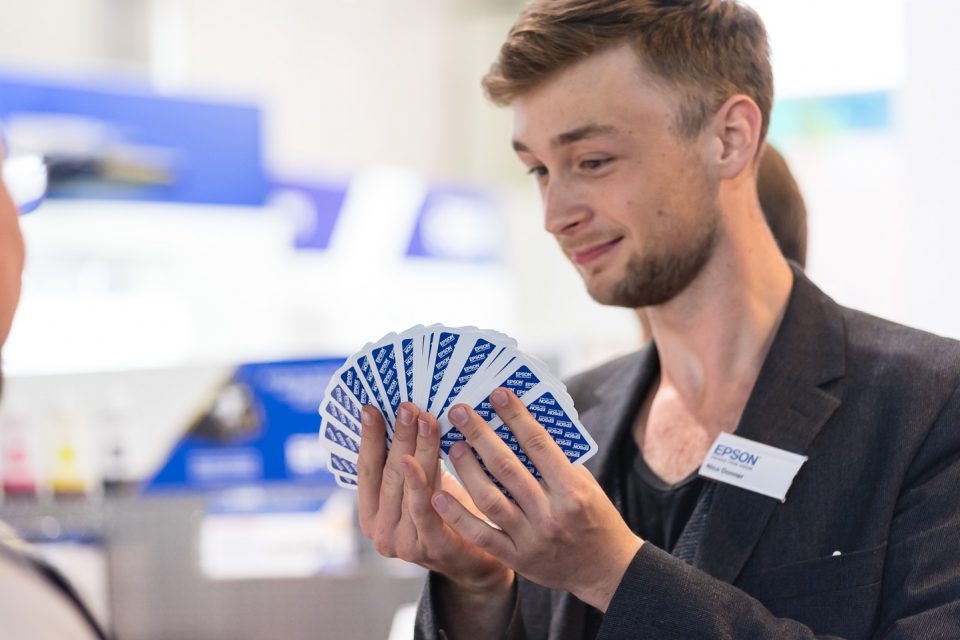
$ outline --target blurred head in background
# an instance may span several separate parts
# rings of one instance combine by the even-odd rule
[[[24,243],[19,224],[19,212],[4,183],[0,171],[0,353],[9,333],[13,320],[15,310],[20,297],[21,279],[25,254]],[[6,153],[0,140],[0,164]]]
[[[766,220],[784,256],[802,267],[806,267],[807,243],[807,213],[805,203],[799,187],[784,158],[774,147],[768,144],[762,155],[758,169],[757,188],[760,204]]]

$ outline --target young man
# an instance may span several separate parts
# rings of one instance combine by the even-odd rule
[[[382,418],[367,407],[360,463],[360,521],[382,554],[402,557],[433,570],[420,606],[419,637],[478,638],[952,638],[960,629],[960,507],[960,344],[889,323],[839,306],[785,261],[763,219],[756,193],[757,156],[766,133],[773,96],[764,26],[753,12],[729,0],[535,0],[516,23],[484,84],[491,98],[514,109],[514,149],[540,185],[547,229],[579,271],[591,295],[600,303],[647,309],[654,340],[650,348],[577,377],[568,384],[583,422],[602,448],[585,469],[573,466],[510,392],[502,391],[490,399],[544,477],[537,483],[470,407],[454,407],[449,416],[516,501],[507,500],[487,478],[465,444],[450,451],[465,491],[437,475],[437,421],[404,404],[390,453],[385,452]],[[707,481],[696,472],[719,434],[734,432],[740,437],[808,457],[780,502],[741,485]]]
[[[106,637],[67,581],[53,568],[29,552],[0,521],[0,637],[18,640],[49,638],[60,638],[73,640],[102,639]],[[0,347],[4,343],[9,333],[20,294],[21,276],[24,263],[24,245],[18,221],[19,213],[5,186],[0,171]],[[0,136],[0,166],[4,157],[3,143]]]

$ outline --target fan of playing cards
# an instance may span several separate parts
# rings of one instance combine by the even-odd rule
[[[539,473],[523,452],[509,428],[498,418],[489,401],[489,393],[500,386],[513,391],[536,419],[552,436],[572,463],[581,464],[597,452],[597,445],[580,423],[577,413],[563,383],[549,372],[545,365],[517,350],[515,340],[501,333],[469,327],[452,328],[440,325],[418,325],[399,334],[391,333],[350,357],[331,379],[320,407],[322,444],[330,453],[328,467],[342,487],[355,488],[357,483],[357,462],[360,443],[362,406],[369,404],[380,410],[386,421],[388,446],[392,441],[397,409],[402,402],[410,402],[437,417],[441,434],[440,455],[446,460],[451,446],[464,437],[446,416],[447,408],[462,402],[474,408],[534,475],[539,478]]]

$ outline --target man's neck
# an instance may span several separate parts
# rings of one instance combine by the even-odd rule
[[[783,315],[793,283],[793,273],[772,240],[751,238],[741,235],[739,240],[750,247],[736,247],[737,237],[725,237],[718,245],[714,255],[694,282],[669,303],[648,309],[653,338],[657,345],[661,364],[660,389],[667,388],[678,394],[692,413],[707,421],[713,411],[726,405],[732,397],[740,397],[753,386]]]

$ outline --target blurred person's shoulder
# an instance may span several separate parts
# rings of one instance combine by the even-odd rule
[[[82,640],[97,637],[92,633],[88,623],[74,604],[18,554],[9,548],[2,548],[0,552],[0,618],[3,629],[2,637],[11,640],[21,640],[45,638],[66,638]]]

